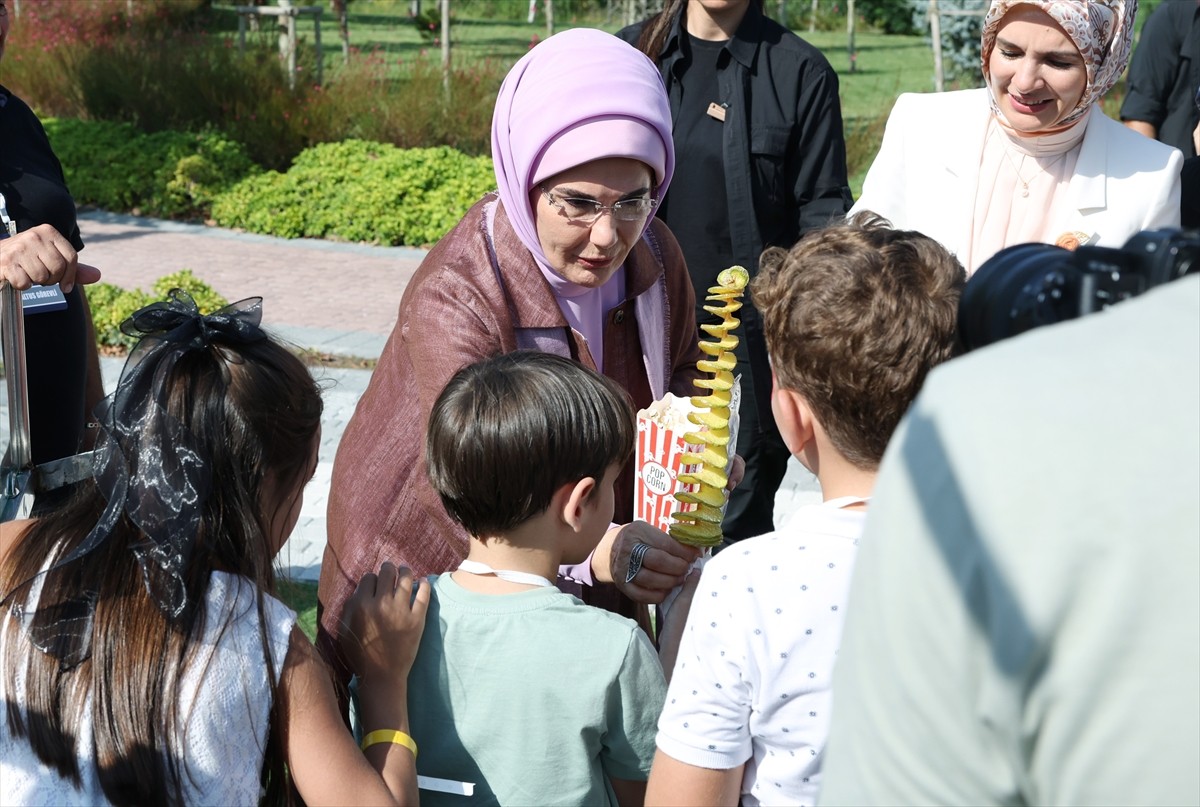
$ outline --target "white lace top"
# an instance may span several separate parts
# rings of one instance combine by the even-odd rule
[[[250,805],[259,803],[261,774],[271,701],[261,640],[254,585],[244,577],[214,571],[207,595],[205,628],[195,658],[182,678],[184,739],[175,746],[187,750],[184,796],[188,804]],[[5,716],[0,710],[0,804],[45,805],[107,805],[95,770],[90,698],[77,745],[82,781],[80,790],[40,762],[25,739],[13,739]],[[265,597],[267,635],[277,677],[282,667],[296,614],[275,598]],[[8,663],[5,642],[0,631],[0,671]],[[0,672],[0,701],[7,701],[3,676]]]

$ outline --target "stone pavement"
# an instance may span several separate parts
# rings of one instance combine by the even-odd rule
[[[187,268],[232,302],[252,295],[264,297],[264,323],[272,332],[297,346],[334,354],[377,359],[392,328],[403,290],[425,254],[423,250],[258,236],[203,226],[93,211],[80,213],[79,223],[86,246],[80,259],[101,269],[103,280],[125,288],[148,289],[157,278]],[[326,399],[317,472],[307,488],[298,525],[278,557],[281,574],[298,579],[317,580],[326,538],[326,505],[333,459],[343,430],[369,380],[369,370],[313,368]],[[793,459],[776,500],[776,523],[798,505],[821,501],[815,479]],[[103,359],[102,366],[106,389],[113,389],[123,364],[121,359]],[[0,420],[7,431],[7,405],[0,384]]]

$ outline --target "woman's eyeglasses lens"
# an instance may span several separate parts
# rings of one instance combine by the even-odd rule
[[[606,211],[610,212],[615,220],[626,222],[632,222],[644,220],[656,206],[656,200],[649,198],[630,199],[619,201],[611,205],[605,205],[593,200],[578,198],[559,197],[544,188],[541,189],[549,204],[557,209],[569,220],[577,223],[592,224]]]

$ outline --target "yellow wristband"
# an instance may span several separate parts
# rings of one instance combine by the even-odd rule
[[[382,743],[391,743],[401,745],[409,749],[416,758],[418,751],[417,744],[413,738],[403,731],[382,729],[373,731],[365,735],[361,743],[361,747],[364,751],[371,746]]]

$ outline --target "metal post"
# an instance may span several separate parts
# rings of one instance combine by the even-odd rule
[[[287,66],[289,81],[289,88],[295,90],[297,71],[297,36],[296,15],[294,11],[286,15],[287,60]]]
[[[849,72],[852,73],[856,72],[856,60],[857,56],[855,44],[856,13],[855,0],[848,0],[848,4],[847,8],[848,12],[847,26],[848,40]]]
[[[934,55],[934,74],[935,92],[944,92],[944,75],[942,47],[940,29],[940,14],[938,6],[938,0],[930,0],[929,13],[931,32],[931,38]]]
[[[9,414],[9,444],[3,461],[0,465],[0,521],[10,520],[21,514],[23,501],[31,475],[32,458],[30,436],[22,295],[8,283],[0,291],[0,351],[6,372],[6,385]]]
[[[313,13],[314,23],[314,42],[316,50],[317,61],[316,68],[316,81],[317,85],[322,85],[323,81],[323,53],[321,45],[320,20],[321,16],[321,11]]]
[[[451,94],[451,62],[450,39],[450,0],[441,0],[441,43],[444,95],[448,104]]]

